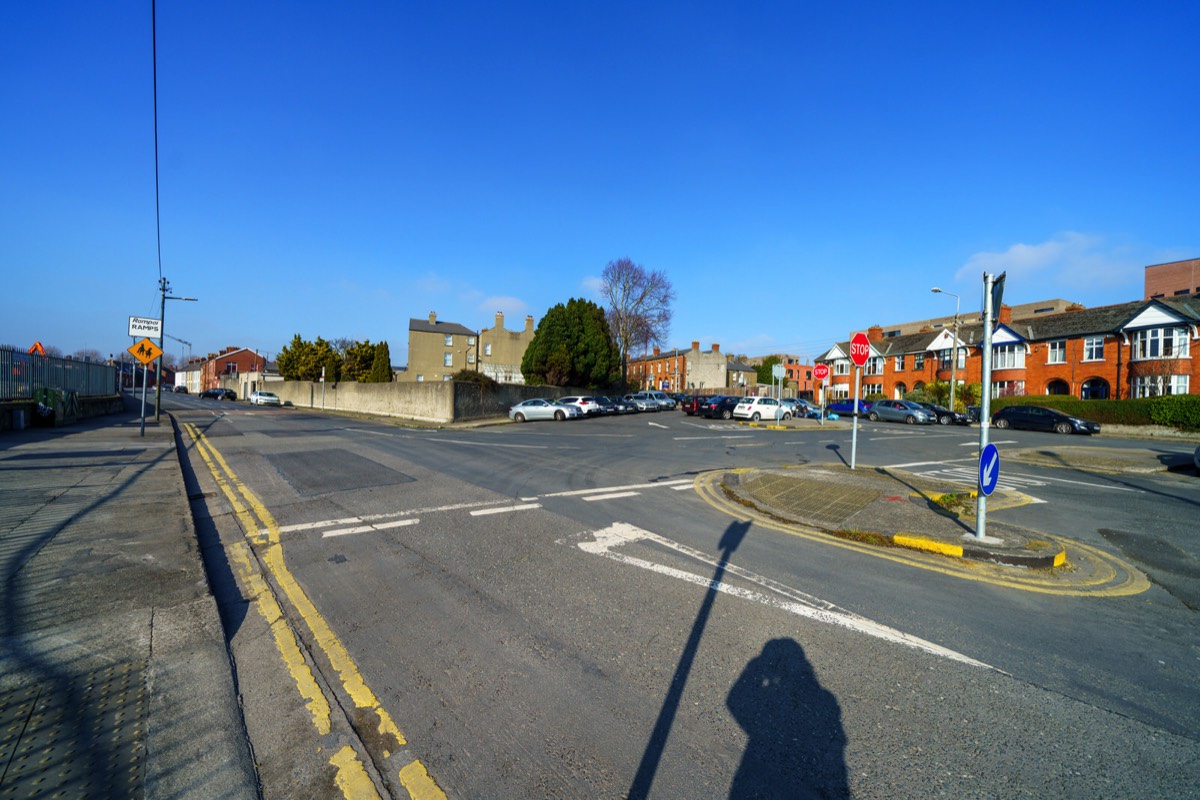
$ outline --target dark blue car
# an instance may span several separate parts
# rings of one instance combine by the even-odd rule
[[[853,414],[855,400],[851,398],[826,405],[826,413],[836,413],[840,415],[848,415]],[[858,401],[859,414],[864,415],[868,414],[871,408],[872,403],[862,400]]]

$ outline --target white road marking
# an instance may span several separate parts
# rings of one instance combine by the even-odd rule
[[[669,429],[669,426],[664,425],[653,422],[648,422],[648,425],[656,427],[663,429]]]
[[[912,462],[882,466],[881,469],[905,469],[910,467],[936,465],[949,464],[958,461],[968,461],[973,459],[944,459],[942,460],[932,461]]]
[[[458,440],[444,438],[434,435],[426,435],[416,436],[369,429],[353,428],[346,428],[346,430],[394,438],[413,439],[424,442],[461,444],[472,446],[509,448],[528,449],[549,449],[548,445],[519,444]]]
[[[589,502],[594,501],[614,499],[636,496],[640,496],[640,492],[631,491],[619,492],[613,493],[583,496],[582,499]]]
[[[999,445],[1006,444],[1017,444],[1016,440],[1003,440],[1001,441],[990,441],[991,444]],[[973,446],[978,446],[978,441],[967,442],[958,445],[964,447]]]
[[[693,488],[693,483],[689,482],[685,484],[672,487],[674,491],[684,491],[689,490]]]
[[[642,540],[647,540],[674,550],[714,567],[719,563],[707,555],[627,523],[615,523],[606,529],[591,532],[592,541],[581,541],[576,544],[583,551],[752,601],[818,621],[834,625],[966,664],[1001,671],[989,665],[952,650],[895,629],[840,608],[832,604],[730,564],[726,564],[726,572],[748,581],[783,598],[733,586],[679,569],[614,552],[617,547]]]
[[[337,529],[324,532],[321,538],[328,538],[353,534],[375,532],[388,529],[418,524],[420,520],[417,518],[406,518],[400,520],[389,522],[350,528]]]
[[[720,436],[694,436],[672,437],[675,441],[698,440],[729,439],[749,439],[755,437],[748,435],[722,435]]]
[[[520,505],[495,508],[481,509],[469,512],[473,516],[478,516],[537,509],[543,507],[538,503],[529,503]]]
[[[600,487],[589,489],[565,491],[542,495],[543,498],[576,496],[589,494],[622,491],[639,489],[674,486],[685,483],[690,485],[694,482],[692,478],[654,482],[620,486]]]

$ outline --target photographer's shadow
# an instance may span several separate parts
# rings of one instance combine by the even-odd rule
[[[730,793],[731,800],[747,798],[846,798],[849,792],[844,756],[846,740],[837,699],[819,684],[801,646],[794,639],[769,640],[758,656],[751,660],[730,691],[726,703],[731,713],[748,735],[749,740],[740,765],[734,777]]]

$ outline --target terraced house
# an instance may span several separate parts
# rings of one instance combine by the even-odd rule
[[[1200,392],[1200,295],[1194,295],[1137,301],[1089,309],[1073,305],[1063,312],[1013,320],[1011,307],[1001,306],[993,333],[991,396],[1026,395],[1071,395],[1086,399],[1129,398]],[[896,399],[931,382],[951,380],[952,359],[957,359],[953,371],[959,384],[982,381],[982,323],[976,320],[960,325],[956,341],[953,329],[929,330],[888,337],[878,325],[867,330],[872,350],[862,376],[862,396],[877,394]],[[848,341],[836,344],[816,361],[830,365],[831,378],[827,399],[849,397],[853,392],[853,372]]]

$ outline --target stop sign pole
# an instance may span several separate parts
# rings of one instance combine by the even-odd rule
[[[820,385],[818,400],[819,410],[819,424],[823,426],[825,415],[825,388],[829,373],[829,368],[827,364],[815,364],[813,371],[813,375]]]
[[[856,459],[858,424],[862,368],[868,362],[870,351],[870,342],[866,334],[858,331],[853,337],[850,344],[850,352],[851,358],[856,367],[855,377],[852,439],[852,447],[850,467],[853,471],[856,467]]]

